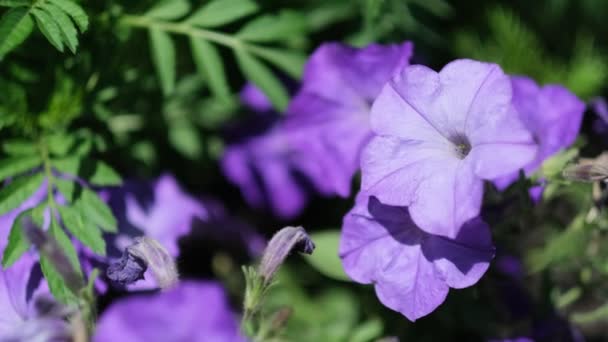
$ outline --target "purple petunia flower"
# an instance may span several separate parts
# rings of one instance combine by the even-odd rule
[[[382,45],[373,44],[361,49],[354,48],[337,43],[324,43],[311,56],[305,67],[301,89],[289,105],[286,126],[289,131],[289,138],[295,148],[321,165],[324,172],[316,174],[319,183],[330,181],[327,192],[345,197],[349,195],[352,177],[359,168],[360,152],[372,135],[369,123],[369,115],[372,102],[378,95],[384,85],[395,72],[408,65],[413,52],[413,45],[410,41],[402,44]]]
[[[427,233],[418,228],[411,218],[407,208],[390,206],[382,204],[374,197],[360,197],[355,206],[345,217],[339,251],[346,273],[355,281],[366,284],[374,284],[377,295],[382,303],[392,309],[400,312],[412,321],[428,314],[437,308],[445,299],[450,288],[464,288],[475,284],[487,270],[494,251],[488,226],[479,219],[473,219],[464,224],[454,239]]]
[[[544,160],[574,143],[580,129],[585,108],[585,104],[567,89],[558,85],[547,85],[541,88],[531,78],[516,76],[511,77],[513,89],[513,103],[519,114],[520,119],[533,136],[538,145],[538,150],[534,159],[523,167],[526,175],[530,175],[539,168]],[[518,178],[518,172],[504,176],[494,181],[499,189],[504,189]]]
[[[371,121],[372,129],[376,135],[365,149],[362,156],[362,191],[377,197],[383,203],[391,205],[408,206],[413,220],[422,229],[428,232],[454,238],[464,222],[479,215],[483,191],[483,180],[493,179],[516,172],[534,158],[537,148],[531,135],[521,122],[512,103],[512,89],[510,80],[498,65],[470,60],[457,60],[448,64],[438,73],[424,66],[416,65],[406,68],[386,85],[372,106]]]
[[[224,152],[221,162],[222,169],[228,180],[239,187],[243,196],[250,206],[257,208],[268,208],[280,218],[291,218],[299,214],[306,204],[313,189],[323,194],[330,185],[328,180],[321,177],[323,171],[318,163],[307,155],[294,151],[288,138],[288,134],[279,118],[277,113],[265,111],[254,114],[250,121],[244,122],[248,132],[237,132],[240,139],[228,145]],[[245,103],[255,109],[263,109],[262,103],[266,96],[253,86],[246,86],[241,96]]]
[[[138,295],[119,301],[108,308],[103,314],[97,326],[96,334],[93,340],[97,342],[124,341],[139,342],[148,342],[181,341],[196,342],[200,341],[229,342],[244,341],[240,334],[235,316],[231,311],[224,291],[218,284],[210,282],[202,282],[186,281],[180,283],[174,288],[167,291],[146,296]]]

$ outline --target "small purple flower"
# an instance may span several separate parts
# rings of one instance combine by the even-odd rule
[[[390,206],[382,204],[374,197],[360,197],[355,206],[345,217],[339,251],[346,273],[355,281],[366,284],[374,284],[377,296],[383,304],[392,309],[400,312],[412,321],[431,313],[444,301],[450,288],[464,288],[475,284],[487,270],[494,253],[488,226],[478,218],[469,221],[459,230],[459,234],[452,239],[447,237],[429,234],[419,229],[411,219],[407,208]]]
[[[585,108],[585,104],[567,89],[558,85],[547,85],[541,88],[530,78],[518,76],[512,76],[511,80],[513,88],[513,103],[519,114],[520,119],[528,130],[532,133],[534,139],[538,145],[538,149],[535,158],[523,167],[526,175],[530,175],[540,167],[544,160],[574,143],[580,129]],[[518,172],[513,172],[494,181],[498,188],[504,189],[518,178]]]
[[[416,65],[405,68],[401,74],[394,77],[384,88],[372,106],[371,121],[372,129],[376,135],[365,149],[362,156],[362,190],[389,205],[408,206],[413,220],[422,229],[428,232],[454,238],[464,222],[479,215],[483,191],[483,180],[493,179],[516,172],[534,158],[537,148],[531,135],[521,122],[512,103],[512,89],[510,80],[498,65],[470,60],[457,60],[448,64],[438,73],[424,66]]]
[[[401,44],[385,45],[372,44],[364,48],[359,49],[336,43],[325,43],[314,52],[305,66],[302,88],[290,103],[286,124],[290,139],[296,149],[321,165],[324,171],[316,174],[318,183],[328,183],[327,192],[345,197],[349,195],[352,177],[359,168],[360,152],[372,135],[369,123],[369,116],[371,104],[394,73],[408,64],[413,52],[413,45],[410,41]]]
[[[137,295],[119,301],[108,308],[103,314],[97,325],[96,334],[93,340],[97,342],[119,341],[146,342],[182,341],[197,342],[213,341],[218,342],[231,342],[244,341],[240,334],[236,319],[229,306],[224,290],[218,284],[211,282],[204,282],[184,281],[168,291],[151,295]]]

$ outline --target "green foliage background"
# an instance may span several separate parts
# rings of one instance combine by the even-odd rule
[[[373,42],[385,43],[412,40],[415,44],[415,61],[437,68],[456,57],[498,62],[508,73],[529,75],[541,83],[561,83],[585,100],[605,94],[608,74],[606,0],[485,1],[407,0],[262,1],[244,0],[150,0],[142,1],[0,0],[0,133],[2,148],[0,179],[14,180],[0,191],[0,214],[15,208],[44,182],[48,185],[48,194],[40,205],[22,214],[12,229],[2,265],[11,266],[29,246],[20,226],[25,216],[40,221],[44,209],[51,209],[50,234],[56,238],[77,271],[81,268],[68,236],[74,236],[101,256],[106,252],[102,235],[116,230],[116,220],[92,188],[120,184],[121,175],[128,178],[151,177],[165,171],[173,172],[192,192],[215,194],[233,210],[270,233],[284,223],[244,207],[237,191],[221,177],[217,162],[224,145],[221,127],[248,114],[238,103],[238,90],[249,80],[264,91],[278,110],[286,108],[289,98],[288,80],[298,81],[307,55],[322,42],[337,40],[360,46]],[[524,285],[534,297],[534,317],[540,319],[555,310],[572,321],[587,335],[597,339],[608,338],[602,327],[608,319],[608,251],[605,243],[608,221],[605,211],[592,201],[590,184],[570,184],[561,179],[559,169],[578,155],[595,156],[606,144],[589,129],[593,114],[588,112],[583,135],[575,147],[546,165],[541,174],[551,182],[545,201],[533,208],[526,194],[528,183],[522,182],[504,194],[490,193],[486,207],[509,203],[499,216],[489,218],[500,253],[521,257],[527,267]],[[307,262],[295,260],[286,267],[268,301],[276,308],[287,304],[296,308],[284,334],[306,341],[369,341],[382,336],[399,336],[404,340],[429,341],[517,336],[526,332],[531,322],[514,322],[496,300],[495,285],[502,278],[492,270],[477,287],[451,293],[446,304],[430,317],[413,324],[380,305],[369,288],[346,282],[335,253],[320,253]],[[351,204],[349,200],[317,199],[297,221],[319,235],[319,251],[335,250],[340,220]],[[56,297],[68,302],[76,296],[43,257],[42,268]],[[237,270],[226,265],[214,267],[214,275],[224,280],[238,300],[242,284]],[[56,199],[59,193],[66,200],[59,204]]]

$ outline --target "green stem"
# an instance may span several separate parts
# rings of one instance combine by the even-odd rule
[[[223,33],[194,27],[187,23],[176,23],[159,21],[143,16],[137,16],[127,15],[122,19],[122,23],[130,26],[150,28],[156,28],[164,31],[196,37],[210,41],[232,48],[239,48],[246,47],[246,44],[237,38]]]
[[[52,212],[57,206],[53,194],[54,181],[54,177],[52,171],[51,160],[50,160],[48,147],[45,140],[41,138],[39,141],[39,146],[43,163],[44,172],[46,176],[48,184],[47,187],[47,199],[50,207]],[[53,212],[51,218],[51,220],[53,216]]]

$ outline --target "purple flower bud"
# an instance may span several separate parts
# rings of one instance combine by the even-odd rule
[[[157,282],[158,286],[163,289],[167,289],[177,283],[178,279],[178,272],[174,261],[165,248],[155,240],[148,237],[144,236],[136,238],[134,244],[126,248],[124,253],[120,260],[110,266],[107,271],[108,277],[112,280],[122,284],[129,284],[144,278],[143,273],[149,268]]]
[[[264,280],[266,284],[270,283],[274,274],[292,250],[311,255],[315,247],[315,245],[302,226],[297,227],[286,227],[282,229],[273,236],[264,252],[259,268],[259,274]]]

